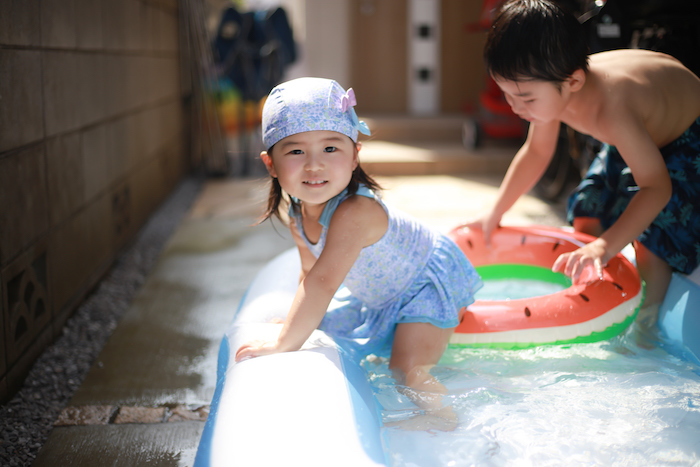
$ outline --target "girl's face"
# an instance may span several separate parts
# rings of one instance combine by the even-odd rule
[[[261,157],[270,175],[277,178],[283,190],[307,204],[323,204],[341,192],[348,186],[354,170],[358,164],[358,153],[360,146],[343,134],[332,131],[319,130],[300,133],[284,138],[275,144],[270,153],[262,152]]]
[[[557,87],[554,83],[540,80],[528,80],[512,81],[497,77],[494,77],[496,83],[503,92],[507,101],[514,112],[523,119],[532,122],[546,123],[555,120],[560,120],[562,114],[566,108],[570,94],[570,89],[567,82],[562,83],[561,87]]]

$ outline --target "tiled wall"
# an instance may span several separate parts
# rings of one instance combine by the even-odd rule
[[[0,306],[0,403],[6,400],[19,386],[34,360],[56,336],[90,288],[100,279],[116,256],[188,170],[179,58],[177,0],[0,0],[0,280]]]

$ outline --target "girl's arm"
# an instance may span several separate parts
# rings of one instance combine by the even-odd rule
[[[542,176],[551,160],[555,150],[559,132],[560,122],[555,121],[547,123],[531,123],[526,141],[514,157],[500,186],[496,201],[490,212],[475,222],[467,223],[468,226],[480,228],[484,231],[484,238],[488,241],[491,233],[499,224],[502,217],[522,195],[528,192]]]
[[[652,222],[670,199],[672,191],[670,176],[662,155],[640,117],[632,112],[623,109],[606,119],[608,123],[600,126],[611,129],[606,139],[617,148],[630,170],[639,189],[617,221],[597,239],[582,248],[559,257],[553,266],[553,270],[562,272],[576,279],[587,265],[594,265],[598,271],[598,275],[602,275],[602,266],[642,233]]]
[[[382,207],[372,199],[357,196],[343,202],[336,210],[331,220],[323,252],[301,282],[278,339],[273,342],[252,342],[243,345],[236,354],[236,361],[274,353],[298,350],[320,323],[332,298],[364,247],[372,244],[379,240],[386,230],[388,223],[386,215]]]
[[[294,220],[290,220],[290,230],[295,243],[299,251],[301,264],[301,268],[299,282],[301,282],[312,268],[316,261],[316,257],[311,252],[304,241]]]

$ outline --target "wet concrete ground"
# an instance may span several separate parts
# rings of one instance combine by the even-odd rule
[[[141,290],[61,416],[33,465],[37,467],[69,466],[192,466],[210,402],[215,389],[216,363],[219,344],[249,283],[265,263],[294,245],[286,229],[278,222],[252,226],[263,208],[267,193],[264,180],[210,180],[164,250]],[[445,231],[478,214],[491,205],[502,177],[500,169],[497,173],[481,172],[473,175],[379,176],[378,180],[385,188],[384,197],[386,201]],[[562,205],[552,206],[532,197],[524,197],[505,218],[503,223],[560,225],[564,223]]]

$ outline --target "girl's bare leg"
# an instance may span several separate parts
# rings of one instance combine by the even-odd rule
[[[447,431],[455,429],[457,424],[457,418],[453,411],[451,406],[442,407],[442,400],[447,391],[445,387],[430,374],[430,370],[440,359],[446,348],[453,329],[442,329],[427,323],[399,323],[396,328],[390,363],[390,367],[398,383],[406,386],[400,391],[410,398],[415,404],[426,412],[426,416],[416,418],[402,424],[402,428],[418,430],[436,429]]]

